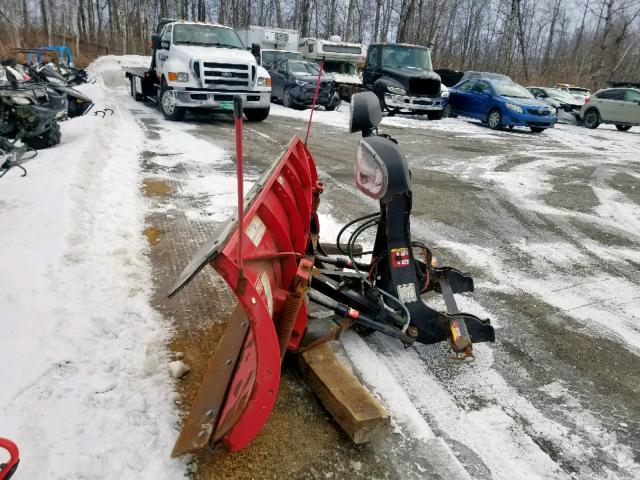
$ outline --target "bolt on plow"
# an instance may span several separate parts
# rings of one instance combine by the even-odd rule
[[[286,352],[301,353],[338,338],[342,331],[353,327],[365,332],[377,331],[395,338],[405,345],[448,342],[452,359],[473,358],[473,342],[495,341],[494,330],[489,320],[459,311],[453,294],[474,291],[473,278],[454,268],[441,265],[426,244],[411,237],[410,218],[412,204],[411,177],[407,162],[395,139],[377,132],[381,117],[379,101],[373,92],[354,94],[351,104],[350,133],[362,132],[355,163],[356,185],[360,191],[379,202],[379,211],[353,220],[344,226],[333,245],[320,243],[320,228],[317,211],[322,191],[313,157],[300,138],[294,137],[285,151],[260,178],[245,198],[242,191],[242,104],[238,98],[235,106],[238,179],[238,212],[215,232],[189,263],[169,292],[171,297],[183,288],[208,264],[222,276],[237,298],[238,304],[206,373],[171,456],[178,456],[223,442],[231,452],[241,450],[253,440],[265,423],[276,401],[280,380],[280,366]],[[334,312],[328,328],[311,328],[308,314],[310,302]],[[438,312],[423,302],[423,295],[436,293],[443,296],[447,312]],[[365,252],[357,240],[369,229],[376,229],[374,247]]]

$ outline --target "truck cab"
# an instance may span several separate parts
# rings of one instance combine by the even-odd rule
[[[333,36],[328,40],[322,40],[314,38],[303,38],[299,45],[299,51],[306,60],[317,62],[324,61],[324,70],[334,77],[341,100],[350,101],[352,95],[362,90],[362,79],[358,71],[360,66],[364,63],[366,50],[364,45],[355,43],[341,41],[340,36]]]
[[[441,83],[439,75],[433,71],[431,60],[431,51],[427,48],[419,45],[391,43],[378,43],[369,45],[363,77],[363,84],[378,96],[382,108],[387,110],[392,115],[405,109],[410,112],[426,114],[429,119],[440,119],[447,103],[448,91]]]
[[[248,119],[260,121],[268,117],[271,94],[271,80],[267,71],[259,66],[234,29],[221,25],[165,19],[161,22],[153,39],[153,55],[151,69],[141,82],[147,85],[132,85],[132,92],[138,95],[138,87],[148,96],[151,82],[155,88],[156,97],[166,118],[173,120],[181,119],[187,109],[205,109],[227,111],[233,111],[233,99],[235,95],[243,96],[244,112]]]

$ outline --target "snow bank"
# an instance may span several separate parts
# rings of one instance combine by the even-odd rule
[[[3,247],[0,251],[0,363],[2,371],[0,385],[0,435],[14,439],[21,448],[22,460],[15,479],[58,478],[178,479],[184,477],[185,463],[168,458],[176,433],[177,412],[172,405],[173,387],[165,345],[169,335],[168,327],[150,305],[152,283],[143,230],[146,207],[140,191],[139,153],[145,137],[139,126],[119,103],[122,92],[111,90],[101,78],[114,82],[121,73],[118,63],[122,58],[103,57],[92,66],[93,73],[101,76],[96,84],[80,87],[97,102],[97,108],[112,107],[115,115],[101,119],[89,115],[62,123],[62,145],[40,152],[37,158],[25,165],[30,174],[23,179],[15,169],[0,180],[0,219]]]

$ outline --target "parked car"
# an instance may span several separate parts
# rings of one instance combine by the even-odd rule
[[[563,91],[573,96],[576,100],[583,101],[583,103],[590,97],[591,93],[589,89],[575,86],[567,84],[556,84],[555,88]]]
[[[565,91],[553,88],[541,87],[526,87],[536,99],[541,100],[556,109],[558,122],[563,122],[575,124],[581,121],[580,112],[582,105],[584,105],[584,99],[578,99]]]
[[[506,126],[510,128],[517,126],[529,127],[533,133],[539,133],[548,128],[552,128],[557,120],[555,108],[537,99],[525,88],[511,81],[496,80],[482,77],[462,81],[449,91],[448,115],[459,115],[481,120],[493,129],[500,129]]]
[[[319,70],[319,66],[315,62],[284,60],[277,64],[273,70],[269,71],[272,81],[272,98],[279,98],[285,107],[300,109],[312,105]],[[336,90],[335,82],[332,76],[323,72],[320,83],[316,104],[324,106],[328,110],[334,110],[341,102]]]
[[[614,124],[619,131],[628,131],[631,127],[640,125],[640,89],[634,88],[611,88],[600,90],[592,95],[588,102],[582,107],[581,114],[584,121],[584,126],[591,129],[597,128],[601,123]]]
[[[460,80],[460,82],[471,79],[475,79],[480,78],[502,82],[507,83],[515,83],[509,76],[502,74],[491,72],[466,71]]]

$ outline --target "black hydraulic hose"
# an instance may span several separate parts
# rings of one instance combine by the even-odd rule
[[[346,230],[351,226],[362,221],[372,218],[381,216],[379,212],[359,217],[344,225],[338,234],[336,242],[336,245],[339,252],[346,255],[348,253],[341,249],[340,241],[341,237]]]
[[[380,222],[380,218],[375,218],[364,223],[357,228],[351,235],[347,244],[349,259],[353,262],[355,261],[353,251],[353,247],[359,236],[365,231]],[[382,294],[393,301],[395,303],[404,311],[406,321],[402,331],[403,333],[407,331],[411,321],[411,313],[401,300],[382,289],[376,289]],[[354,265],[354,269],[360,276],[363,281],[373,288],[375,288],[365,275]]]

